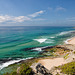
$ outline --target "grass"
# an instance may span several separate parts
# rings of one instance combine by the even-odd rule
[[[65,55],[64,57],[66,60],[69,56],[68,57],[69,54],[69,53]]]
[[[69,63],[62,65],[64,66],[59,66],[59,69],[61,69],[61,72],[68,75],[75,75],[75,62],[71,62]]]

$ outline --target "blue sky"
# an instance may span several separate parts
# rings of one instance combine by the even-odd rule
[[[0,0],[0,26],[74,26],[75,24],[75,0]]]

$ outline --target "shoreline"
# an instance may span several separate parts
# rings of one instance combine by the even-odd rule
[[[0,66],[0,70],[2,70],[4,68],[9,66],[10,65],[21,62],[22,61],[29,60],[27,59],[32,59],[34,57],[31,57],[24,59],[12,60],[11,60],[1,64]]]
[[[9,66],[10,65],[21,62],[21,61],[25,61],[26,60],[35,58],[35,57],[31,57],[27,58],[24,59],[23,57],[23,59],[13,60],[8,61],[1,64],[0,66],[0,70],[2,70],[4,68]],[[27,49],[31,49],[39,51],[44,51],[46,49],[53,48],[55,46],[47,46],[43,47],[39,47],[29,48]],[[71,38],[66,40],[65,43],[66,44],[70,44],[68,42],[74,38],[75,40],[75,37],[73,37]],[[41,58],[41,57],[37,57],[39,58]],[[36,60],[37,58],[36,56]]]
[[[62,47],[62,45],[57,45],[57,46],[47,46],[47,47],[44,47],[42,49],[43,50],[43,53],[48,53],[49,51],[47,50],[54,49],[54,48],[58,48],[58,50],[55,49],[57,52],[53,52],[55,54],[57,53],[58,54],[58,56],[54,56],[53,57],[51,56],[51,57],[45,56],[45,57],[37,57],[37,58],[23,59],[22,60],[20,59],[20,61],[18,60],[18,62],[14,62],[14,63],[8,65],[8,62],[5,63],[3,64],[6,64],[8,66],[2,67],[2,69],[0,69],[1,70],[4,69],[5,67],[9,68],[10,66],[9,65],[12,65],[13,66],[12,64],[18,64],[19,63],[23,64],[23,63],[29,63],[29,62],[33,64],[31,66],[32,66],[32,68],[35,73],[36,71],[34,71],[36,68],[37,65],[36,64],[38,64],[38,63],[42,64],[47,69],[50,71],[53,67],[57,67],[69,63],[69,61],[66,61],[66,59],[65,59],[66,57],[61,57],[66,54],[65,54],[70,53],[71,50],[66,48],[66,47]],[[32,62],[36,60],[36,62]],[[68,51],[65,53],[65,51]],[[63,46],[65,46],[64,44]],[[62,52],[63,54],[61,54]],[[9,61],[9,62],[12,63]],[[62,51],[62,50],[64,50]],[[63,52],[64,51],[64,53]],[[60,49],[61,49],[61,50]],[[18,67],[17,67],[18,68]]]
[[[75,36],[71,38],[70,38],[65,41],[65,44],[70,44],[75,45]]]
[[[60,58],[60,57],[58,58],[58,57],[55,58],[53,57],[55,59],[45,58],[46,56],[42,58],[42,57],[39,57],[37,58],[37,57],[35,58],[34,57],[26,58],[26,59],[13,60],[3,63],[0,65],[0,70],[2,70],[3,68],[8,67],[8,66],[16,63],[16,64],[21,62],[21,63],[29,59],[37,59],[38,60],[38,58],[41,58],[41,59],[39,60],[40,62],[38,62],[45,66],[45,67],[48,69],[50,68],[47,68],[49,66],[44,64],[47,64],[46,62],[50,61],[49,62],[55,62],[56,61],[56,64],[55,65],[49,64],[50,67],[52,65],[51,69],[53,66],[58,66],[57,62],[59,61],[60,63],[59,64],[62,65],[62,64],[68,63],[68,62],[66,62],[63,58]],[[36,48],[33,48],[34,50],[38,50],[38,51],[45,51],[45,49],[49,49],[55,47],[55,46],[46,46],[46,47],[41,47],[41,48],[38,48],[36,47]],[[72,38],[68,39],[65,41],[65,44],[71,44],[69,42],[72,40],[73,41],[73,38],[75,40],[75,37],[72,37]],[[75,43],[72,43],[72,44],[75,44]],[[58,46],[60,46],[59,44]],[[60,60],[62,60],[61,62]],[[44,62],[45,61],[45,63]],[[65,61],[65,63],[64,62]],[[60,55],[61,56],[61,55]],[[44,59],[45,58],[45,59]],[[57,60],[57,61],[56,60]]]

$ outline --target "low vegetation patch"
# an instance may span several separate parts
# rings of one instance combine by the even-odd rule
[[[9,73],[5,73],[4,75],[33,75],[33,71],[32,70],[29,66],[30,65],[25,64],[22,64],[19,69],[20,70]]]
[[[44,53],[43,51],[42,55],[47,56],[53,56],[62,55],[70,51],[70,50],[60,47],[53,46],[55,47],[51,48],[44,49]]]
[[[75,75],[75,62],[72,62],[68,63],[62,66],[59,66],[59,69],[61,69],[61,72],[68,75]]]
[[[69,54],[69,53],[65,55],[64,57],[66,60],[69,56],[68,57]]]
[[[20,63],[16,64],[9,65],[6,69],[8,69],[8,72],[3,74],[4,75],[31,75],[32,71],[32,69],[30,67],[32,64],[33,63],[37,62],[38,59],[33,58],[33,59],[26,60]],[[20,67],[19,74],[17,74],[17,68]],[[10,70],[11,70],[11,71],[10,72]]]
[[[73,53],[75,54],[75,50]]]

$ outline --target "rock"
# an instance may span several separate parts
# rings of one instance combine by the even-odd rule
[[[37,75],[52,75],[49,70],[44,67],[44,66],[39,63],[36,67],[36,71]]]

